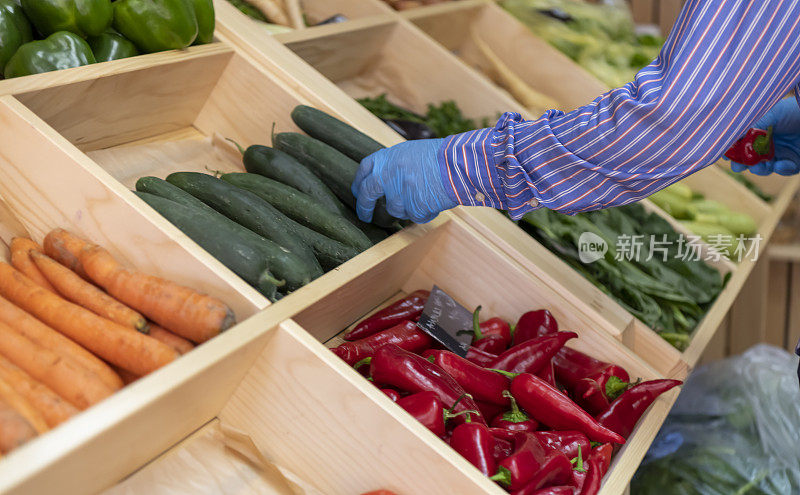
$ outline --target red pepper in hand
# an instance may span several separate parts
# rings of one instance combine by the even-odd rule
[[[499,357],[488,366],[493,369],[498,369],[514,373],[535,373],[542,369],[564,345],[568,340],[579,337],[575,332],[557,332],[557,333],[536,338],[515,346],[502,353]]]
[[[457,403],[447,410],[442,402],[434,392],[428,391],[413,394],[397,400],[397,404],[412,415],[416,419],[438,436],[441,437],[445,435],[446,422],[450,419],[459,415],[475,413],[478,411],[463,411],[459,413],[454,413],[453,410]]]
[[[630,382],[630,377],[625,369],[620,366],[598,360],[581,352],[568,347],[564,347],[556,353],[553,359],[556,377],[571,393],[577,387],[580,380],[587,378],[596,380],[604,388],[611,377],[616,377],[622,382]]]
[[[344,339],[350,341],[364,338],[408,320],[416,320],[421,314],[423,310],[430,293],[424,290],[420,290],[411,293],[406,298],[402,299],[379,311],[365,319],[344,335]]]
[[[773,127],[769,126],[767,130],[752,128],[748,130],[744,137],[735,142],[725,153],[725,157],[732,161],[748,166],[752,166],[764,161],[768,161],[773,159],[775,155],[775,150],[773,138]]]
[[[397,402],[402,397],[400,393],[397,391],[393,389],[392,389],[385,388],[380,390],[389,397],[392,401]]]
[[[572,479],[572,465],[570,461],[564,454],[557,452],[551,452],[547,456],[539,471],[525,486],[518,490],[512,492],[512,495],[530,495],[537,492],[544,487],[552,485],[562,485],[570,483]]]
[[[403,349],[414,352],[420,352],[432,346],[433,340],[428,334],[418,329],[416,323],[411,321],[406,321],[391,328],[379,332],[363,339],[351,342],[346,342],[331,350],[337,355],[352,366],[359,361],[372,356],[377,350],[386,345],[393,344]]]
[[[528,312],[522,315],[518,321],[514,331],[513,344],[518,345],[529,340],[553,333],[558,332],[558,324],[552,314],[547,310],[538,310]]]
[[[469,361],[482,367],[486,367],[495,360],[499,357],[495,354],[491,353],[478,349],[474,347],[470,347],[467,352],[466,359]]]
[[[490,478],[512,491],[523,487],[539,472],[547,457],[545,450],[534,436],[527,432],[516,432],[513,437],[514,441],[514,450],[511,455],[499,463],[498,472]]]
[[[474,399],[489,402],[503,406],[507,406],[510,400],[502,394],[509,388],[510,382],[508,378],[473,363],[449,351],[429,349],[421,355],[441,368],[458,382]]]
[[[495,440],[488,428],[485,424],[472,422],[467,419],[467,422],[461,424],[454,429],[449,442],[451,447],[455,450],[482,472],[483,474],[488,476],[495,472],[496,468],[494,457]]]
[[[508,390],[504,390],[502,394],[510,403],[512,409],[493,418],[490,424],[492,428],[502,428],[511,431],[525,431],[534,432],[538,427],[538,423],[520,410],[515,400]]]
[[[610,408],[597,417],[598,422],[605,427],[626,438],[631,434],[638,421],[647,409],[658,396],[683,383],[678,380],[669,380],[663,379],[644,382],[630,388],[611,403]],[[513,392],[513,381],[512,383],[512,394]],[[604,442],[608,440],[597,440]]]
[[[389,385],[408,392],[415,393],[429,391],[436,393],[437,397],[445,404],[455,404],[457,400],[467,393],[455,380],[439,367],[422,357],[407,351],[393,344],[389,344],[377,350],[370,364],[371,375],[376,384]],[[479,409],[471,397],[464,397],[456,406],[454,411],[458,412]],[[486,424],[483,416],[479,414],[471,414],[472,421]]]
[[[587,436],[578,431],[537,431],[532,433],[546,450],[552,450],[560,452],[564,454],[570,459],[576,458],[580,451],[583,460],[587,460],[591,452],[591,444]]]
[[[539,422],[559,431],[568,430],[574,430],[582,432],[591,440],[621,444],[625,443],[625,439],[618,434],[610,430],[599,423],[564,394],[534,375],[523,373],[512,379],[510,392],[523,409]]]
[[[478,306],[473,314],[473,337],[472,346],[480,350],[494,354],[498,354],[507,349],[511,341],[511,334],[509,324],[500,318],[493,318],[483,323],[479,323],[479,314],[482,306]]]

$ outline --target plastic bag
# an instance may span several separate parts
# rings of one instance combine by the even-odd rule
[[[779,495],[800,493],[800,389],[796,372],[799,358],[784,350],[766,345],[758,345],[739,356],[716,362],[698,369],[687,380],[673,409],[632,481],[631,493],[635,495],[697,494],[702,495]]]

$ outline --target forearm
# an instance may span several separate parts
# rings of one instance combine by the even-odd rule
[[[638,74],[634,82],[613,90],[587,105],[566,114],[552,110],[536,121],[523,121],[518,115],[506,114],[494,128],[449,138],[440,152],[443,178],[459,204],[492,206],[509,210],[514,218],[539,205],[570,214],[634,202],[714,162],[747,128],[797,83],[800,66],[800,4],[789,0],[708,2],[693,0],[688,3],[658,59]]]

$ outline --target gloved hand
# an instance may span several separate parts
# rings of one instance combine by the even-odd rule
[[[797,174],[800,170],[800,108],[795,98],[787,98],[777,103],[770,111],[754,124],[754,128],[767,129],[771,124],[774,133],[773,137],[775,146],[775,157],[772,161],[762,162],[750,167],[735,162],[731,162],[731,169],[736,172],[747,170],[757,175],[768,175],[774,173],[786,176]]]
[[[443,185],[438,160],[438,152],[444,139],[408,141],[379,151],[365,158],[361,163],[352,187],[352,191],[357,200],[356,212],[361,220],[367,222],[371,221],[376,201],[382,196],[386,196],[386,208],[389,214],[400,219],[409,219],[417,223],[426,223],[432,220],[442,211],[455,207],[457,203],[450,198]]]

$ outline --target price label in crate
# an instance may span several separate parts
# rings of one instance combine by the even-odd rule
[[[472,312],[458,303],[450,296],[435,285],[432,290],[417,324],[417,326],[443,345],[449,350],[465,358],[472,340],[472,334],[462,331],[472,329]]]
[[[797,348],[796,346],[795,352],[799,357],[800,355],[800,341],[798,341]],[[800,363],[798,363],[798,379],[800,383]]]

